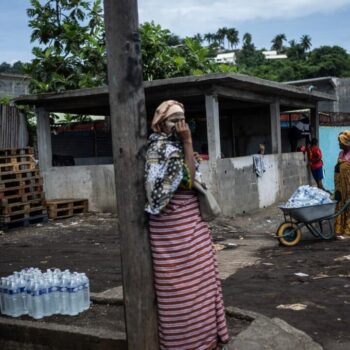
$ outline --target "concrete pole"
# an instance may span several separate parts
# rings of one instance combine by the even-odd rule
[[[153,282],[152,263],[148,233],[148,226],[144,210],[145,200],[144,179],[144,163],[141,152],[146,142],[147,132],[145,101],[143,83],[140,38],[138,30],[138,21],[137,0],[104,0],[104,7],[107,48],[109,92],[116,190],[118,221],[120,239],[124,298],[125,321],[127,336],[128,350],[155,350],[159,349],[158,340],[157,314]]]
[[[52,153],[51,132],[50,125],[49,112],[43,108],[40,107],[36,109],[37,121],[37,142],[39,163],[39,167],[42,172],[49,170],[52,166]]]
[[[280,115],[280,104],[278,99],[277,98],[275,102],[270,104],[270,114],[271,136],[271,140],[272,154],[281,154],[282,152],[281,132]]]
[[[221,158],[221,146],[220,135],[219,112],[219,107],[218,100],[217,96],[209,95],[205,96],[206,111],[207,131],[208,143],[209,163],[216,166],[216,161]]]
[[[318,103],[317,103],[314,108],[310,110],[310,125],[312,133],[312,137],[317,137],[315,138],[319,139],[319,114]]]

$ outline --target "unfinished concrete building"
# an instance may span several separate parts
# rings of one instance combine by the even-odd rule
[[[318,102],[333,102],[336,98],[331,94],[288,85],[233,73],[183,77],[145,82],[146,107],[149,123],[152,118],[155,108],[165,99],[177,99],[185,105],[187,119],[192,130],[195,150],[202,153],[208,152],[208,160],[202,162],[202,171],[207,182],[216,195],[225,215],[232,215],[270,205],[287,197],[300,185],[308,182],[308,173],[302,152],[291,153],[281,140],[286,136],[281,134],[280,115],[284,110],[299,109],[309,109],[314,134],[318,135]],[[48,199],[69,197],[88,198],[90,202],[90,209],[98,211],[113,211],[115,207],[115,197],[114,172],[112,164],[95,164],[75,166],[54,167],[52,161],[52,130],[50,126],[49,115],[54,112],[88,115],[110,116],[109,105],[108,87],[25,96],[15,99],[17,105],[34,105],[37,112],[37,129],[39,164],[44,177],[46,195]],[[252,155],[256,153],[261,142],[266,145],[266,171],[261,177],[257,177],[253,168]],[[70,147],[69,153],[61,156],[73,156],[79,145]]]

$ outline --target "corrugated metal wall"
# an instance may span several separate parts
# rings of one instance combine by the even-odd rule
[[[28,142],[29,140],[27,127],[25,117],[22,113],[19,112],[17,108],[7,105],[0,105],[0,149],[9,148],[20,148],[28,146]]]

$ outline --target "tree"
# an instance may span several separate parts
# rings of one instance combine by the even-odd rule
[[[245,33],[243,36],[243,42],[242,49],[238,52],[237,57],[237,62],[240,68],[243,73],[249,73],[250,69],[251,69],[261,64],[265,61],[265,58],[261,51],[257,51],[254,44],[252,40],[252,35],[249,33]]]
[[[140,26],[142,56],[144,79],[147,80],[161,79],[165,78],[189,75],[197,75],[214,72],[227,71],[236,71],[235,67],[217,64],[211,59],[212,53],[210,47],[203,47],[198,40],[191,38],[186,38],[181,41],[181,44],[173,46],[169,45],[169,40],[173,34],[168,29],[164,29],[153,22],[146,22]]]
[[[199,33],[198,33],[192,37],[192,39],[198,41],[200,43],[202,43],[204,39],[203,38],[201,34]]]
[[[312,45],[311,42],[311,37],[308,35],[303,35],[300,40],[300,45],[304,52],[304,53],[310,49]]]
[[[290,41],[289,42],[289,48],[287,48],[286,53],[289,59],[299,60],[304,58],[305,51],[304,50],[299,43],[297,43],[294,39]]]
[[[226,35],[227,35],[227,39],[230,45],[231,49],[232,49],[233,45],[235,48],[239,43],[239,33],[237,29],[233,28],[229,28]]]
[[[31,0],[31,6],[27,11],[29,18],[29,27],[32,28],[31,41],[40,44],[33,49],[34,58],[30,64],[26,65],[25,70],[32,78],[31,90],[35,93],[39,92],[56,91],[86,87],[95,87],[106,83],[106,55],[101,0],[96,0],[92,2],[81,0],[46,0],[43,4],[38,0]]]
[[[313,66],[314,68],[310,77],[328,76],[345,77],[350,77],[350,57],[347,53],[346,50],[341,47],[337,46],[322,46],[315,49],[310,53],[308,62],[310,66]]]
[[[221,47],[225,47],[225,40],[228,32],[228,28],[226,27],[222,27],[224,28],[219,28],[216,33],[216,38]]]
[[[12,65],[6,62],[1,63],[0,66],[0,73],[7,73],[22,74],[24,69],[24,63],[20,62],[22,61],[17,61]]]
[[[207,33],[205,34],[204,35],[204,39],[208,44],[209,45],[211,44],[214,39],[214,37],[213,33]]]
[[[284,51],[284,46],[283,44],[287,39],[285,34],[278,34],[273,38],[271,42],[272,44],[271,48],[272,50],[276,50],[279,53]]]

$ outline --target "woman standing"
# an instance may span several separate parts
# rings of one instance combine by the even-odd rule
[[[335,198],[338,202],[336,210],[338,210],[343,207],[346,201],[350,199],[350,131],[347,130],[340,133],[338,137],[339,145],[341,151],[339,155],[337,164],[335,168]],[[347,209],[340,215],[336,217],[335,226],[335,231],[337,235],[350,235],[350,209]]]
[[[182,104],[176,101],[171,100],[163,102],[157,109],[152,122],[153,133],[149,139],[146,159],[145,182],[147,198],[146,210],[150,215],[150,237],[158,312],[158,320],[160,348],[164,350],[204,350],[221,349],[220,344],[228,342],[228,338],[221,288],[213,244],[207,224],[201,219],[197,194],[191,190],[196,170],[196,165],[193,152],[191,131],[185,121],[184,108]]]

